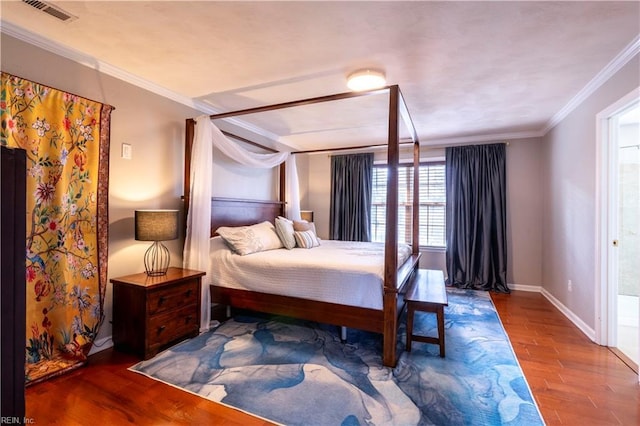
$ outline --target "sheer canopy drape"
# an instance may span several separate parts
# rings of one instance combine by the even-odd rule
[[[505,144],[492,144],[471,146],[451,147],[446,148],[446,189],[447,193],[446,214],[446,228],[447,238],[446,261],[448,276],[448,283],[458,287],[509,293],[506,280],[507,268]]]
[[[194,140],[192,146],[190,178],[190,189],[189,208],[187,218],[187,226],[183,256],[183,264],[185,268],[194,270],[207,271],[209,262],[209,248],[213,165],[213,129],[207,116],[196,117]],[[200,332],[208,330],[211,318],[210,305],[209,279],[206,274],[202,279],[201,296],[201,317]]]
[[[212,188],[213,184],[213,148],[215,148],[237,163],[254,168],[272,168],[286,161],[286,168],[285,195],[288,201],[287,215],[295,220],[300,218],[298,177],[296,167],[295,157],[286,152],[269,154],[257,153],[247,150],[230,140],[213,124],[208,116],[204,115],[195,119],[196,123],[191,159],[189,208],[187,218],[187,227],[183,257],[183,263],[185,268],[203,271],[208,271],[209,265],[209,250]],[[210,295],[209,291],[210,279],[208,274],[203,277],[203,283],[201,291],[201,331],[208,330],[210,321]]]
[[[331,164],[331,189],[330,212],[330,238],[335,240],[356,241],[371,241],[370,220],[372,196],[373,162],[373,153],[364,153],[363,154],[343,155],[333,156]]]

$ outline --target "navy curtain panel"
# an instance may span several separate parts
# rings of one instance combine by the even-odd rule
[[[448,284],[458,287],[509,293],[506,280],[507,270],[505,144],[491,144],[471,146],[451,147],[446,148],[446,263],[448,275]]]
[[[331,190],[330,213],[330,239],[349,241],[363,241],[367,242],[371,240],[370,225],[370,217],[372,197],[373,159],[373,153],[363,153],[365,154],[343,155],[333,156],[331,163]]]

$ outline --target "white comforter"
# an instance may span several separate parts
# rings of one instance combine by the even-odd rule
[[[381,310],[383,305],[384,243],[351,242],[327,240],[323,240],[320,247],[309,249],[300,248],[271,250],[242,256],[233,253],[227,246],[221,237],[213,237],[211,241],[209,276],[213,285],[334,303]],[[401,244],[398,250],[398,265],[402,265],[412,252],[409,246]]]

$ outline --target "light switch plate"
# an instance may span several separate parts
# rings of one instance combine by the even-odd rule
[[[131,159],[132,157],[132,147],[131,145],[126,143],[122,143],[121,151],[121,155],[123,159]]]

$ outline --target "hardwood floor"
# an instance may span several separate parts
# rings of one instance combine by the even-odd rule
[[[26,418],[36,425],[61,425],[68,426],[83,425],[110,425],[117,426],[129,424],[141,425],[232,425],[245,426],[270,425],[271,423],[243,413],[237,410],[211,402],[200,397],[127,370],[131,366],[140,361],[136,357],[108,349],[91,356],[88,365],[65,375],[28,387],[26,393]]]
[[[610,351],[593,343],[540,294],[514,291],[511,295],[491,294],[495,304],[544,419],[548,425],[640,425],[640,388],[637,375]],[[26,388],[26,415],[39,425],[88,425],[95,424],[177,425],[210,424],[223,425],[266,425],[270,423],[238,411],[209,401],[127,370],[138,359],[109,349],[92,356],[87,366],[60,377]]]
[[[549,425],[640,425],[640,387],[638,383],[638,375],[607,348],[593,343],[574,325],[540,294],[514,291],[510,295],[492,294],[493,300],[520,364],[545,421]]]

